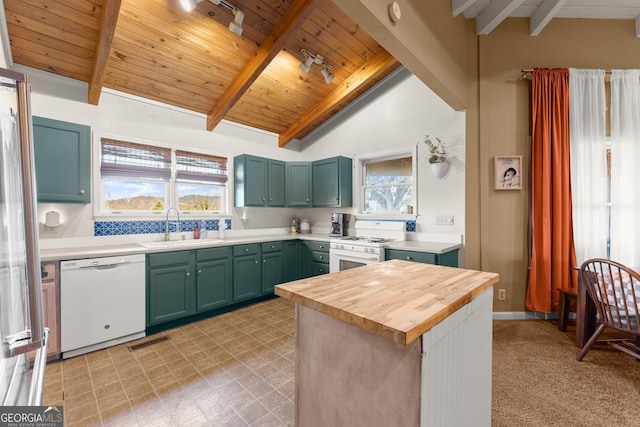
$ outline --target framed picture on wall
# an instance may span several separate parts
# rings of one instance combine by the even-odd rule
[[[522,169],[522,156],[496,156],[494,159],[494,190],[518,190],[522,189],[521,171]]]

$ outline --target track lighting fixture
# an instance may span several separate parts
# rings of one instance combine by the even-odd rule
[[[331,83],[335,76],[328,71],[333,68],[331,65],[326,62],[322,56],[318,54],[314,55],[305,49],[301,49],[301,53],[304,55],[305,59],[300,65],[300,69],[305,73],[307,73],[313,63],[315,63],[322,66],[321,74],[323,75],[326,83]]]
[[[242,25],[244,17],[244,12],[224,0],[207,0],[215,5],[223,7],[230,11],[234,17],[233,21],[230,22],[228,27],[230,31],[240,36],[243,30]],[[204,0],[180,0],[181,5],[185,10],[190,11],[194,10],[197,4]]]

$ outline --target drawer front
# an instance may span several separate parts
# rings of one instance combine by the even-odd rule
[[[262,253],[266,253],[280,251],[282,250],[282,241],[279,241],[275,242],[266,242],[261,244]]]
[[[329,261],[329,256],[327,252],[313,251],[313,261],[315,262],[324,263],[328,263]]]
[[[386,260],[394,259],[398,259],[416,262],[431,264],[436,264],[436,254],[431,253],[411,251],[395,250],[386,250]]]
[[[259,250],[259,244],[246,244],[244,245],[237,245],[233,247],[233,252],[234,256],[253,255],[258,254]]]
[[[329,273],[329,264],[327,263],[313,262],[312,269],[312,275],[315,276]]]
[[[229,258],[230,254],[230,247],[216,247],[214,248],[210,248],[198,249],[196,257],[197,261],[205,261],[209,260]]]
[[[307,242],[308,245],[312,251],[329,252],[329,246],[330,248],[329,242],[311,241],[312,242]]]
[[[157,267],[164,267],[176,265],[187,265],[190,261],[191,251],[178,251],[174,252],[153,253],[148,255],[148,267],[152,268]]]

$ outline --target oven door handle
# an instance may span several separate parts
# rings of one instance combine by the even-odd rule
[[[369,261],[376,261],[380,259],[380,254],[375,254],[359,252],[354,252],[345,250],[335,249],[330,249],[330,257],[333,255],[344,259],[348,259],[356,261],[360,260]]]

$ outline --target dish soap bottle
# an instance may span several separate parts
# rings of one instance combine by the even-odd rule
[[[200,239],[206,239],[207,237],[207,232],[206,223],[203,219],[200,224]]]

